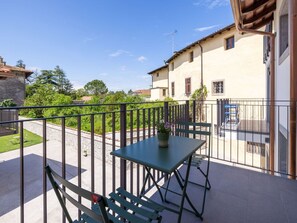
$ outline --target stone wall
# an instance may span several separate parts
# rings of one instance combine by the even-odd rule
[[[18,106],[23,105],[25,96],[25,80],[24,75],[18,74],[17,78],[14,78],[0,79],[0,101],[2,101],[5,99],[13,99],[13,100]]]
[[[47,140],[54,140],[62,142],[62,130],[61,126],[56,125],[47,123],[47,129],[46,127],[47,135]],[[77,130],[68,128],[66,128],[65,133],[65,140],[66,148],[71,147],[75,149],[78,147]],[[38,135],[43,136],[43,123],[40,121],[24,121],[24,128]],[[91,134],[83,131],[81,133],[81,144],[82,156],[85,152],[86,151],[89,156],[91,153]],[[103,146],[102,137],[98,135],[95,135],[94,145],[95,151],[95,156],[97,159],[102,160],[102,150]],[[105,138],[106,162],[112,165],[112,156],[109,154],[112,150],[112,138],[108,133]],[[119,148],[120,143],[118,139],[116,139],[116,149]],[[62,144],[61,142],[61,147],[56,149],[62,149]]]

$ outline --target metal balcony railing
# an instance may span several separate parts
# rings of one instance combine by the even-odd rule
[[[47,163],[51,163],[62,176],[71,180],[78,185],[100,194],[107,195],[121,185],[132,193],[139,195],[143,180],[145,171],[144,167],[111,156],[110,152],[116,149],[157,134],[156,124],[162,119],[173,124],[173,135],[174,133],[174,123],[181,120],[212,123],[214,129],[211,141],[211,158],[243,166],[267,173],[271,170],[269,163],[270,156],[269,123],[269,110],[271,102],[261,99],[226,99],[214,101],[185,101],[171,102],[94,105],[49,106],[29,107],[13,107],[22,115],[19,120],[0,121],[0,128],[12,123],[19,126],[20,142],[20,150],[4,162],[9,169],[9,161],[16,170],[11,177],[16,177],[20,180],[13,180],[14,184],[18,184],[18,191],[11,194],[16,198],[12,201],[7,197],[0,198],[0,218],[6,216],[15,218],[15,222],[25,222],[25,218],[32,220],[32,215],[26,206],[27,202],[34,202],[41,209],[34,217],[46,223],[56,208],[50,205],[52,197],[48,195],[50,189],[43,168]],[[279,101],[274,103],[277,146],[275,154],[277,162],[275,166],[275,174],[284,177],[288,177],[288,128],[290,103],[286,101]],[[43,137],[43,143],[28,149],[24,147],[25,137],[24,133],[25,129]],[[157,171],[153,171],[153,175],[158,182],[166,179],[166,175]],[[29,186],[32,174],[35,180],[40,182]],[[152,187],[153,182],[149,181],[146,191]],[[2,160],[5,155],[0,153],[0,168]],[[40,116],[38,118],[28,118],[32,114]],[[8,198],[11,204],[4,203]],[[0,171],[4,171],[4,164]],[[14,165],[15,160],[19,165]],[[66,218],[62,217],[64,223]],[[12,193],[9,189],[7,193]]]

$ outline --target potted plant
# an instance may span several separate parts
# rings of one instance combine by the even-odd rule
[[[159,143],[159,147],[165,148],[168,147],[168,143],[169,137],[171,131],[171,127],[170,123],[166,122],[163,120],[161,120],[160,123],[157,124],[157,134]]]

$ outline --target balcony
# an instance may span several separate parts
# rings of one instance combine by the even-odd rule
[[[148,107],[124,104],[120,105],[103,105],[113,109],[103,112],[95,111],[99,106],[91,105],[88,113],[82,111],[83,105],[75,106],[78,114],[64,115],[34,119],[21,117],[18,121],[7,121],[0,124],[18,123],[20,135],[20,149],[0,154],[0,222],[63,222],[61,210],[54,194],[43,172],[43,166],[47,163],[67,178],[78,185],[106,196],[117,187],[124,186],[131,192],[138,195],[142,184],[144,173],[144,167],[128,162],[123,162],[109,154],[113,149],[156,135],[156,124],[161,118],[174,123],[178,120],[189,119],[214,123],[219,130],[213,134],[212,139],[210,178],[213,187],[207,194],[205,211],[203,216],[205,222],[297,222],[297,215],[295,209],[297,202],[297,181],[288,179],[287,164],[282,158],[287,156],[282,151],[277,153],[279,161],[274,176],[269,174],[269,140],[257,139],[258,131],[246,131],[246,140],[228,134],[223,127],[227,120],[220,110],[222,106],[217,102],[206,101],[202,104],[188,101],[180,104],[168,103],[153,103]],[[243,120],[249,120],[253,123],[267,123],[269,104],[261,100],[255,102],[235,102],[239,107],[239,122]],[[24,148],[25,137],[23,133],[24,128],[43,136],[43,143],[29,147]],[[289,108],[288,104],[275,103],[275,107],[278,127],[289,121],[285,116]],[[195,199],[195,205],[200,206],[200,199],[201,188],[190,184],[188,189]],[[183,222],[199,222],[198,218],[184,210],[183,217]],[[165,211],[163,215],[163,222],[174,222],[176,215]],[[164,183],[164,173],[154,171],[153,175],[160,184]],[[18,108],[21,115],[23,110],[49,110],[55,107]],[[151,188],[151,181],[146,189],[153,199],[158,201],[159,197]],[[58,109],[67,111],[69,107],[57,106]],[[191,173],[193,178],[197,179],[194,169]],[[172,188],[177,187],[176,183],[172,183]],[[241,131],[237,128],[235,134]],[[71,212],[77,213],[75,209]]]

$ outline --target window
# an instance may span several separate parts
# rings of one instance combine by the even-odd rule
[[[191,78],[186,78],[185,81],[185,93],[186,95],[190,95],[191,93]]]
[[[226,50],[234,48],[234,36],[230,37],[225,40],[225,48]]]
[[[194,52],[192,50],[189,55],[189,62],[193,62],[194,58]]]
[[[212,92],[214,95],[223,94],[224,92],[224,81],[213,81],[212,84]]]
[[[248,140],[247,145],[247,152],[249,153],[258,154],[265,157],[265,144],[260,143],[250,142]]]
[[[159,73],[157,73],[156,76],[159,77]]]
[[[171,96],[174,97],[175,93],[175,82],[171,82]]]
[[[281,57],[285,52],[288,47],[289,43],[288,28],[289,30],[288,19],[288,5],[287,1],[284,1],[284,3],[281,9],[280,17],[279,22],[279,28],[280,26],[279,33],[279,56]],[[284,56],[285,58],[288,54],[287,52],[286,56]]]
[[[163,95],[165,98],[166,94],[166,89],[163,89]]]
[[[171,65],[171,71],[175,70],[174,69],[174,62],[172,62]]]

